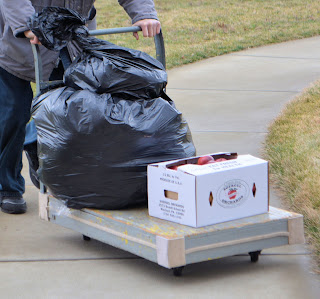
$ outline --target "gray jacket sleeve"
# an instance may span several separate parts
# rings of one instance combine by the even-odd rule
[[[119,4],[123,7],[132,20],[132,24],[142,19],[158,19],[153,0],[118,0]]]
[[[0,10],[6,23],[9,25],[15,37],[24,37],[23,32],[29,30],[27,26],[27,21],[31,15],[33,15],[35,11],[30,0],[0,0]]]

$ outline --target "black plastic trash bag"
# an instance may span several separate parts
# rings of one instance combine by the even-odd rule
[[[106,41],[99,41],[99,43],[94,43],[95,38],[90,40],[94,41],[88,45],[91,47],[77,57],[73,63],[68,67],[64,75],[64,83],[68,86],[77,89],[87,89],[94,92],[101,93],[110,93],[133,98],[142,98],[147,99],[160,97],[167,83],[167,74],[162,63],[145,53],[137,50],[121,47]]]
[[[117,209],[147,203],[147,165],[151,163],[194,156],[195,150],[188,126],[181,114],[174,106],[173,102],[160,98],[146,100],[142,99],[133,101],[108,94],[98,94],[85,90],[76,91],[68,87],[63,87],[48,92],[35,99],[33,107],[33,115],[38,133],[38,146],[40,167],[38,171],[41,180],[55,197],[65,200],[68,207],[77,208]]]
[[[82,52],[67,69],[64,75],[64,83],[68,86],[77,89],[87,89],[94,92],[115,94],[130,98],[141,98],[148,99],[161,96],[167,83],[167,74],[165,69],[161,62],[144,52],[137,50],[119,46],[104,40],[89,36],[87,31],[81,26],[75,30],[75,41]]]
[[[60,7],[46,7],[39,13],[34,14],[28,21],[28,26],[31,31],[38,37],[42,45],[51,50],[59,51],[60,50],[67,45],[70,41],[75,39],[75,32],[77,28],[82,27],[82,32],[87,32],[85,25],[87,20],[77,12],[71,9]]]
[[[45,47],[52,50],[60,50],[72,41],[72,47],[82,52],[67,69],[64,76],[65,85],[77,89],[87,89],[94,92],[101,93],[108,93],[117,94],[123,96],[148,99],[161,96],[164,89],[167,83],[167,74],[164,67],[160,61],[141,51],[115,45],[115,44],[90,36],[87,29],[84,25],[85,19],[74,10],[58,7],[47,7],[41,12],[32,16],[28,23],[29,27]]]

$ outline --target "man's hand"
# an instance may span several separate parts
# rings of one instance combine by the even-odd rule
[[[35,35],[34,34],[31,30],[27,30],[29,31],[25,31],[24,34],[26,37],[30,39],[30,43],[32,44],[36,44],[41,45],[41,44],[37,36]]]
[[[155,19],[142,19],[133,24],[132,26],[137,26],[141,27],[142,31],[144,37],[154,37],[155,35],[160,33],[161,25],[159,21]],[[138,41],[139,37],[138,32],[134,32],[133,35]]]

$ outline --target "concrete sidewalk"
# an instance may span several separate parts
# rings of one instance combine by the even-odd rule
[[[24,174],[27,184],[25,197],[28,203],[28,212],[23,215],[8,215],[0,212],[0,298],[201,298],[320,298],[320,277],[314,274],[310,253],[306,245],[286,246],[263,251],[258,263],[250,263],[249,256],[236,256],[186,266],[182,277],[173,277],[171,271],[133,255],[94,240],[86,243],[78,233],[38,220],[37,191],[32,185],[28,177],[27,163],[25,163]],[[306,39],[253,49],[213,58],[169,71],[168,94],[175,102],[178,109],[182,111],[190,126],[198,154],[222,151],[234,151],[240,154],[249,154],[261,156],[261,150],[269,123],[278,115],[285,104],[292,99],[311,83],[320,78],[320,37]],[[284,207],[273,190],[270,199],[273,206]]]

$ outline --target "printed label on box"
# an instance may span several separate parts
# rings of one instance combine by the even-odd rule
[[[242,204],[248,199],[249,191],[249,187],[245,181],[239,180],[231,180],[225,183],[219,188],[217,196],[217,201],[219,205],[225,208],[234,208],[241,205]]]

